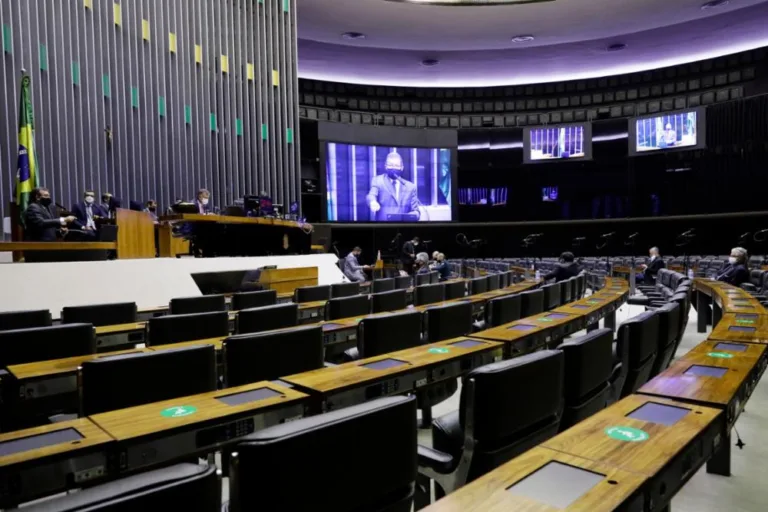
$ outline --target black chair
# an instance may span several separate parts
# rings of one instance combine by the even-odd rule
[[[0,368],[10,365],[20,364],[94,354],[96,350],[96,340],[94,328],[91,324],[68,324],[45,327],[0,331]]]
[[[32,328],[41,327],[47,327],[52,325],[52,316],[49,310],[32,310],[22,311],[4,312],[0,313],[0,331]]]
[[[681,310],[680,305],[676,302],[670,302],[655,310],[658,319],[659,329],[657,335],[657,344],[656,355],[650,375],[651,379],[666,369],[673,358],[676,347],[680,321],[679,315]]]
[[[189,463],[181,463],[175,465],[126,477],[42,502],[24,507],[25,512],[77,512],[81,511],[106,512],[125,512],[145,509],[156,510],[159,504],[172,504],[174,510],[192,510],[202,512],[221,512],[221,475],[213,464],[208,466]]]
[[[620,328],[617,333],[617,336],[613,343],[612,348],[613,369],[609,380],[611,389],[608,399],[608,405],[613,404],[621,398],[621,393],[625,384],[629,366],[628,339],[629,332],[627,328],[623,330]]]
[[[564,396],[565,404],[560,427],[560,432],[587,418],[606,407],[611,391],[610,380],[613,370],[613,357],[612,353],[613,333],[611,329],[601,329],[590,332],[584,336],[566,341],[557,348],[563,352],[565,359]]]
[[[567,304],[573,301],[574,279],[576,279],[572,277],[559,283],[560,287],[560,299],[561,305]]]
[[[206,295],[198,297],[177,298],[171,299],[169,311],[171,315],[202,313],[226,311],[226,306],[225,295]]]
[[[352,348],[345,351],[346,360],[354,360],[368,358],[383,354],[417,346],[421,343],[422,317],[419,312],[414,311],[382,316],[364,318],[358,323],[357,338],[357,347]]]
[[[487,276],[487,287],[488,291],[491,291],[499,289],[501,287],[499,274],[494,273]]]
[[[759,269],[755,269],[750,271],[749,276],[749,282],[743,283],[741,284],[741,288],[750,292],[751,293],[757,293],[762,289],[765,271]]]
[[[505,288],[511,284],[512,283],[508,283],[508,272],[502,272],[498,274],[499,278],[499,289],[501,289]]]
[[[521,303],[521,318],[525,318],[537,314],[542,313],[544,309],[544,291],[540,289],[538,290],[533,290],[520,293]]]
[[[235,323],[235,332],[239,334],[259,332],[292,327],[298,325],[299,308],[298,304],[292,303],[288,303],[243,310],[238,312]]]
[[[546,310],[550,310],[558,307],[561,305],[560,294],[561,288],[560,283],[555,283],[543,286],[542,286],[541,290],[543,293],[543,305]]]
[[[417,490],[417,507],[426,504],[429,496],[423,492],[429,488],[428,479],[436,480],[438,499],[443,492],[448,493],[479,477],[558,433],[563,402],[564,355],[559,351],[541,351],[532,354],[480,367],[467,374],[463,380],[459,410],[447,414],[435,420],[432,427],[434,449],[418,446],[419,474]]]
[[[426,338],[428,343],[432,343],[470,334],[472,331],[472,323],[473,319],[472,304],[468,303],[457,303],[428,308],[424,313],[424,326],[426,333]]]
[[[246,511],[263,509],[293,511],[318,510],[340,512],[410,512],[413,502],[413,492],[416,475],[416,459],[417,436],[415,402],[412,397],[400,396],[376,400],[262,430],[245,438],[233,448],[230,460],[230,505],[232,510]],[[328,470],[327,461],[333,461],[333,470]],[[299,488],[286,482],[301,482]]]
[[[277,304],[277,290],[264,290],[262,291],[244,292],[232,294],[231,307],[231,311],[236,311],[273,305]]]
[[[371,309],[372,313],[403,310],[407,307],[407,292],[403,289],[398,289],[393,291],[374,294],[370,295],[371,301]]]
[[[428,285],[418,286],[414,288],[414,305],[419,306],[445,301],[445,284],[435,284],[433,285]]]
[[[388,278],[386,279],[382,279],[374,280],[372,284],[372,293],[381,293],[390,291],[395,290],[395,278]]]
[[[480,277],[478,278],[471,279],[467,281],[468,295],[475,295],[487,292],[488,290],[488,281],[486,277]]]
[[[327,300],[331,300],[331,286],[327,285],[320,285],[322,286],[299,287],[294,290],[294,303],[300,303],[311,302]]]
[[[466,288],[465,282],[462,280],[458,280],[460,281],[455,281],[444,283],[445,289],[445,300],[449,300],[462,298],[465,296]]]
[[[217,312],[161,316],[148,319],[149,341],[151,345],[159,345],[227,336],[229,332],[229,314],[225,311]]]
[[[620,326],[618,335],[621,336],[623,330],[627,331],[627,351],[628,361],[627,376],[620,397],[623,398],[635,392],[649,379],[657,351],[657,339],[659,331],[659,321],[655,311],[649,311],[640,314],[626,321]]]
[[[79,370],[80,416],[84,417],[107,411],[121,409],[143,404],[209,392],[217,390],[216,351],[214,345],[202,345],[185,348],[178,348],[142,353],[126,354],[102,357],[83,362]]]
[[[333,320],[343,318],[348,318],[366,315],[370,313],[371,309],[371,303],[368,295],[358,295],[356,296],[331,299],[326,303],[325,312],[325,320]]]
[[[64,324],[79,323],[89,323],[96,327],[101,326],[132,323],[137,322],[137,307],[135,302],[125,302],[123,303],[118,303],[69,307],[63,307],[61,314],[61,321]]]
[[[431,278],[430,273],[423,273],[419,274],[416,274],[414,277],[415,287],[421,286],[428,285],[431,283]]]
[[[337,298],[348,297],[360,294],[360,283],[356,282],[350,282],[348,283],[336,283],[331,285],[331,298]]]
[[[494,327],[517,320],[521,319],[521,298],[520,294],[513,294],[490,300],[486,305],[485,310],[485,327],[488,328]]]
[[[411,276],[405,275],[407,276],[399,276],[395,277],[395,288],[399,290],[402,289],[410,289],[412,282]]]
[[[273,380],[286,376],[322,368],[324,364],[323,332],[321,326],[315,325],[252,334],[232,336],[223,341],[223,358],[225,365],[225,384],[230,387],[266,380]]]
[[[431,271],[433,272],[429,272],[430,280],[430,284],[437,284],[439,281],[439,273],[435,271]]]

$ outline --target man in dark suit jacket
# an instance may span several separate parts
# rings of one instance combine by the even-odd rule
[[[25,239],[29,241],[56,241],[59,232],[66,233],[68,225],[72,224],[77,221],[74,216],[61,217],[54,212],[50,192],[45,188],[34,188],[31,194],[33,201],[28,207],[25,213]]]
[[[206,215],[212,213],[212,208],[210,204],[210,192],[206,189],[203,188],[198,191],[196,199],[194,202],[198,210],[198,214],[204,214]]]
[[[645,284],[651,285],[655,284],[657,275],[659,270],[665,268],[665,262],[661,259],[658,247],[652,247],[649,251],[650,258],[648,265],[643,265],[644,269],[643,277]]]
[[[414,237],[413,239],[404,243],[402,249],[401,262],[402,260],[403,268],[409,275],[413,272],[416,259],[416,255],[420,242],[419,237]]]
[[[543,279],[546,281],[551,279],[555,279],[556,283],[578,275],[580,270],[577,263],[574,262],[574,254],[570,252],[563,252],[560,257],[560,262],[558,263],[553,271],[545,275]]]
[[[419,209],[421,205],[417,196],[417,190],[415,185],[401,177],[404,167],[402,158],[397,152],[392,152],[387,155],[385,166],[385,174],[379,174],[373,178],[369,192],[366,197],[370,210],[375,216],[375,221],[389,221],[389,215],[395,216],[392,220],[403,221],[409,220],[418,221],[420,217]],[[410,219],[401,218],[404,215],[410,215]]]
[[[749,272],[747,268],[747,250],[741,247],[732,248],[729,259],[729,263],[724,267],[716,277],[717,280],[728,283],[735,286],[740,286],[742,283],[749,282]]]
[[[102,205],[96,204],[95,199],[95,192],[91,190],[86,190],[83,197],[83,201],[75,204],[72,208],[72,212],[79,224],[79,228],[85,231],[90,231],[95,232],[97,228],[96,220],[105,219],[109,217],[109,211],[104,209]]]

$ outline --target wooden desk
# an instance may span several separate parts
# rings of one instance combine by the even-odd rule
[[[293,294],[295,289],[301,287],[314,286],[318,285],[318,267],[297,267],[293,268],[265,269],[260,272],[259,283],[266,289],[271,289],[275,290],[279,293],[288,293]]]
[[[245,217],[220,215],[190,214],[186,213],[184,214],[174,214],[161,216],[158,220],[162,222],[180,222],[178,221],[230,224],[243,224],[273,226],[295,227],[296,228],[301,226],[295,221],[262,217]]]
[[[119,464],[118,472],[130,472],[200,454],[210,453],[236,441],[240,438],[261,429],[303,416],[307,396],[300,392],[271,382],[259,382],[251,384],[94,415],[89,418],[117,441],[117,460]],[[256,396],[244,397],[242,403],[228,404],[220,399],[247,392],[257,392]]]
[[[20,503],[69,489],[103,477],[107,473],[108,451],[114,442],[113,438],[88,419],[78,419],[70,421],[42,426],[0,435],[0,444],[32,437],[38,446],[17,446],[13,453],[0,457],[0,507],[10,508]],[[66,437],[60,437],[64,431],[73,435]],[[46,443],[45,436],[52,436]]]
[[[698,278],[694,280],[694,285],[697,315],[697,331],[704,334],[710,318],[709,307],[712,306],[711,323],[716,327],[721,320],[722,316],[731,313],[750,313],[763,316],[767,313],[765,309],[757,300],[742,289],[725,283],[708,279]]]
[[[147,331],[147,321],[131,323],[110,325],[95,327],[97,342],[97,348],[104,348],[116,346],[126,346],[139,344],[147,342],[146,329]]]
[[[699,364],[712,365],[717,363],[719,359],[732,359],[732,364],[740,364],[752,366],[764,360],[768,357],[768,352],[765,345],[743,342],[715,340],[711,338],[696,346],[679,359],[689,361]]]
[[[177,256],[190,254],[190,241],[182,237],[173,235],[173,226],[165,221],[157,225],[157,252],[160,257],[165,257],[176,258]]]
[[[228,337],[224,336],[222,337],[211,338],[168,344],[155,345],[147,347],[148,350],[153,351],[159,351],[171,349],[189,348],[190,347],[202,345],[213,345],[217,351],[221,350],[222,342]]]
[[[644,511],[644,496],[642,491],[647,479],[644,475],[630,472],[608,465],[537,446],[428,507],[423,512],[510,512],[515,511],[538,512],[554,512],[565,509],[572,511],[585,512]],[[509,489],[551,463],[581,469],[595,474],[600,480],[564,508],[563,503],[549,504],[527,495],[523,489]],[[557,501],[558,481],[548,481],[552,495],[539,498]]]
[[[543,447],[594,461],[648,477],[645,489],[646,501],[649,505],[648,510],[663,510],[683,484],[711,457],[715,448],[723,443],[724,417],[720,410],[699,405],[684,405],[676,401],[637,395],[630,395],[542,444]],[[651,407],[670,406],[662,413],[657,413],[652,422],[642,418],[640,414],[647,411],[649,402]],[[672,413],[680,413],[679,418],[661,417]]]
[[[118,229],[117,234],[117,258],[124,259],[154,258],[156,254],[155,239],[154,235],[155,225],[154,219],[147,212],[139,212],[122,208],[117,208],[115,214],[115,223]]]
[[[25,251],[62,251],[85,250],[114,250],[118,247],[116,242],[0,242],[0,252]]]
[[[768,315],[753,313],[735,314],[737,313],[725,313],[723,317],[714,327],[708,339],[716,340],[763,344],[768,344]]]
[[[501,343],[467,337],[462,337],[399,351],[362,360],[285,377],[280,380],[290,383],[319,400],[321,409],[326,411],[357,404],[381,397],[409,393],[436,383],[454,378],[501,357]],[[402,365],[379,369],[365,367],[388,360],[401,361]],[[466,340],[477,343],[474,347],[463,348],[453,345]]]

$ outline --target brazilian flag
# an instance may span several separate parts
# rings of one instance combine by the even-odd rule
[[[34,117],[31,96],[31,81],[29,76],[25,75],[22,79],[21,84],[20,110],[19,117],[19,134],[18,167],[16,179],[16,202],[19,207],[22,225],[24,222],[24,215],[28,206],[31,193],[33,189],[39,186],[39,176],[34,145]]]
[[[450,204],[451,200],[451,151],[448,149],[439,149],[439,167],[438,186],[445,200],[446,201],[439,201],[440,204]]]

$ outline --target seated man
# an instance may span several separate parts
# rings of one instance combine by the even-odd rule
[[[29,241],[56,241],[59,236],[67,233],[67,226],[76,222],[75,216],[60,217],[55,211],[48,188],[34,188],[31,193],[32,202],[29,205],[24,215],[25,233],[25,239]]]
[[[210,204],[210,192],[206,189],[202,188],[198,191],[196,199],[194,203],[197,207],[199,214],[212,214],[212,208]]]
[[[649,286],[655,284],[657,275],[659,270],[665,268],[665,263],[660,256],[658,247],[652,247],[649,251],[650,258],[648,264],[643,266],[644,271],[642,277],[642,281]],[[639,279],[642,276],[638,276]]]
[[[445,281],[451,278],[451,272],[450,268],[448,264],[445,260],[445,255],[442,253],[438,253],[436,257],[436,262],[432,269],[433,271],[437,271],[439,275],[439,281]]]
[[[366,277],[363,271],[364,270],[372,268],[367,265],[359,265],[358,258],[362,251],[360,247],[354,247],[353,249],[346,257],[343,261],[343,272],[345,276],[353,282],[362,282],[366,281]]]
[[[421,252],[416,255],[415,269],[417,274],[422,274],[429,273],[431,270],[429,266],[429,255],[425,252]]]
[[[740,286],[741,284],[749,281],[749,272],[747,268],[747,250],[741,247],[732,248],[729,259],[729,263],[724,267],[716,277],[717,280],[728,283],[735,286]]]
[[[84,231],[94,234],[98,227],[96,222],[101,219],[105,219],[109,217],[109,211],[101,205],[95,203],[95,192],[91,190],[85,190],[82,201],[72,206],[72,212],[78,223],[78,228]]]
[[[560,261],[556,266],[554,270],[543,277],[545,281],[553,279],[557,282],[565,280],[578,275],[580,270],[578,264],[574,262],[575,257],[573,253],[566,251],[561,254]]]

